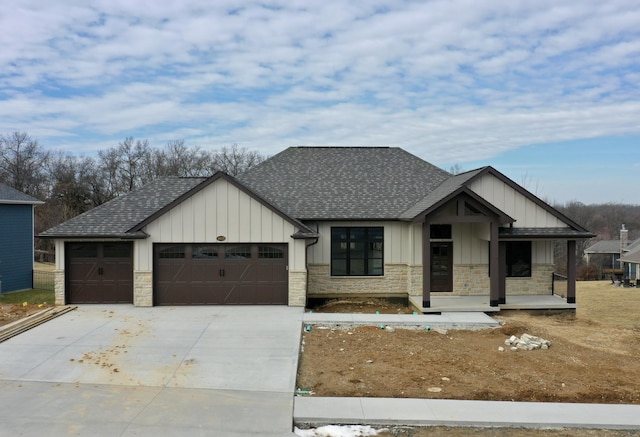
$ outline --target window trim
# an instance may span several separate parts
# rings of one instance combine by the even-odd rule
[[[332,226],[330,230],[330,277],[380,277],[384,276],[385,267],[384,264],[384,226]],[[350,273],[352,257],[350,253],[352,249],[350,244],[346,245],[346,258],[334,258],[335,249],[334,245],[339,241],[334,238],[334,232],[338,232],[338,230],[345,230],[347,234],[346,242],[351,243],[356,243],[357,241],[351,240],[351,236],[354,231],[363,231],[365,237],[359,241],[365,243],[364,254],[364,258],[354,258],[363,261],[363,271],[356,273]],[[370,257],[370,252],[371,248],[368,246],[372,243],[380,243],[382,248],[378,249],[382,255],[379,257]],[[345,274],[335,273],[335,261],[346,259]],[[381,260],[380,273],[366,273],[370,271],[370,261]],[[374,241],[369,232],[372,230],[379,231],[383,241]]]

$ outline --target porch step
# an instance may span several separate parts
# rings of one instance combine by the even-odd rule
[[[425,314],[448,312],[486,312],[491,313],[498,312],[502,310],[576,310],[577,304],[568,304],[564,298],[556,295],[517,295],[515,296],[508,296],[505,304],[501,304],[497,307],[489,306],[489,296],[431,296],[431,306],[428,308],[422,307],[422,300],[421,296],[410,296],[409,300],[412,305]]]
[[[428,309],[422,306],[422,298],[419,296],[409,296],[409,302],[420,311],[426,314],[432,313],[451,312],[499,312],[501,307],[494,307],[490,306],[488,296],[431,296],[431,305]]]

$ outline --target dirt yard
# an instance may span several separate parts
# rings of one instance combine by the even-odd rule
[[[43,310],[54,305],[48,304],[28,304],[24,307],[23,304],[4,304],[0,299],[0,326],[3,326],[25,317]]]
[[[350,396],[557,402],[616,403],[640,404],[640,314],[640,290],[613,287],[604,282],[578,283],[578,310],[576,314],[550,314],[516,311],[500,313],[496,318],[503,324],[500,328],[480,331],[451,330],[445,333],[435,331],[398,329],[392,332],[376,327],[337,329],[314,328],[309,332],[303,332],[304,348],[301,357],[297,384],[300,389],[309,390],[317,396]],[[549,350],[511,351],[504,341],[513,335],[520,337],[526,333],[552,341]],[[380,303],[371,305],[361,302],[344,302],[331,306],[331,311],[375,312]],[[403,308],[390,305],[380,312],[405,312]]]

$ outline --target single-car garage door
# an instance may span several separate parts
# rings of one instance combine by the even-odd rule
[[[132,244],[127,242],[78,242],[76,243],[67,243],[66,248],[66,302],[71,303],[133,303],[133,269]]]
[[[287,244],[204,244],[154,244],[154,304],[159,305],[252,304],[288,304]]]

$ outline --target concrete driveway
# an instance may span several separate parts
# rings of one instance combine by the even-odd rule
[[[9,435],[103,435],[118,436],[173,435],[234,436],[255,435],[274,436],[291,435],[293,401],[303,309],[280,306],[220,307],[215,306],[138,308],[127,305],[92,305],[84,306],[0,344],[0,421],[3,431]]]

